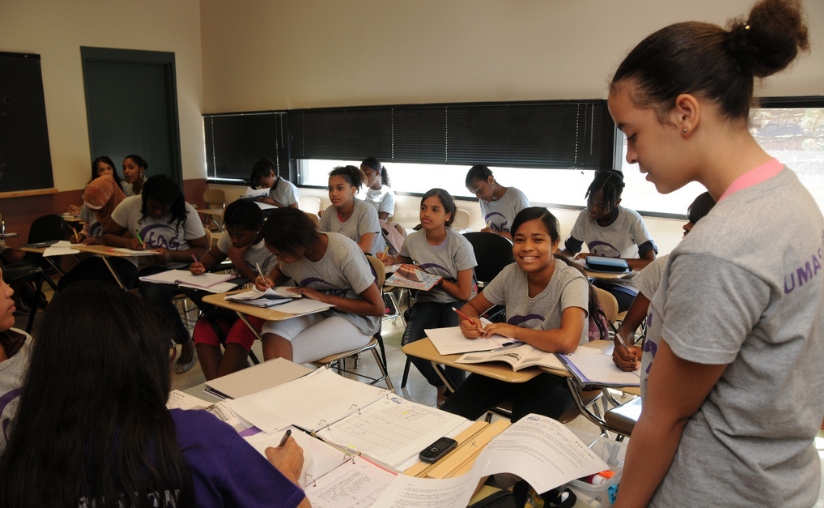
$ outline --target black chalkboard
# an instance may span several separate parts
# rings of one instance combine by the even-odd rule
[[[0,193],[18,191],[54,188],[40,59],[40,54],[5,53],[0,51]]]

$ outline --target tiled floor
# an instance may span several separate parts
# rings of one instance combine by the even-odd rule
[[[403,329],[400,318],[394,324],[390,318],[382,323],[382,332],[385,342],[389,374],[397,393],[409,400],[434,407],[436,400],[435,388],[431,387],[413,366],[410,371],[407,387],[401,389],[401,379],[406,361],[406,357],[400,349],[400,342]],[[199,362],[187,373],[180,375],[173,374],[172,383],[173,389],[185,389],[201,383],[205,381]],[[824,508],[824,431],[820,431],[816,439],[815,444],[822,462],[822,480],[818,501],[813,508]],[[364,354],[359,363],[358,371],[375,378],[379,372],[371,353]],[[597,435],[598,428],[583,417],[579,417],[566,425],[573,428]],[[28,316],[18,316],[16,320],[16,327],[24,329]],[[260,360],[263,356],[260,343],[256,342],[252,349]],[[42,316],[42,311],[36,317],[32,335],[36,337],[36,333]],[[353,370],[353,363],[350,359],[347,363],[347,370]],[[191,311],[190,315],[195,319],[195,313]],[[356,379],[358,376],[346,375]]]

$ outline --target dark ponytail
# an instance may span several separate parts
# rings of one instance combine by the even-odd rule
[[[595,176],[586,193],[585,198],[591,199],[592,195],[598,191],[603,191],[603,206],[605,210],[612,210],[617,202],[621,199],[622,192],[625,186],[623,179],[623,175],[620,171],[612,170],[600,170],[595,172]]]
[[[391,183],[386,168],[382,165],[381,161],[374,157],[370,157],[361,162],[361,166],[366,166],[380,173],[381,184],[385,186],[391,187]]]
[[[359,191],[363,184],[364,175],[359,168],[351,165],[341,166],[335,168],[329,173],[329,177],[336,176],[341,176],[351,185]]]
[[[747,20],[733,20],[728,31],[714,24],[695,22],[677,23],[662,29],[647,37],[632,50],[620,65],[611,82],[610,89],[614,91],[625,83],[632,83],[634,87],[631,99],[637,107],[654,107],[661,123],[666,122],[666,114],[674,107],[677,96],[684,93],[702,97],[717,104],[721,112],[730,119],[746,121],[753,98],[753,77],[763,78],[783,70],[794,60],[800,50],[809,50],[808,33],[798,0],[761,0],[753,8]]]

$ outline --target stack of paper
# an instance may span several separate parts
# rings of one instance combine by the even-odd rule
[[[188,270],[170,270],[148,276],[140,277],[141,281],[156,283],[173,284],[179,284],[198,289],[205,289],[225,282],[230,279],[236,277],[231,274],[215,273],[207,273],[200,275],[194,275]]]
[[[512,339],[496,334],[486,338],[469,339],[465,337],[459,327],[453,327],[434,329],[426,329],[425,332],[433,344],[441,355],[460,354],[470,352],[495,350],[502,347],[520,344],[516,339]],[[482,317],[481,321],[485,326],[492,323]]]
[[[45,257],[66,255],[79,254],[80,251],[73,248],[71,242],[67,241],[59,241],[46,248],[46,249],[42,255]]]

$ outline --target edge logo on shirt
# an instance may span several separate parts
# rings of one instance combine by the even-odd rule
[[[141,237],[145,244],[153,248],[164,248],[168,250],[180,250],[181,244],[177,237],[177,230],[167,225],[159,224],[144,227],[141,231]]]

